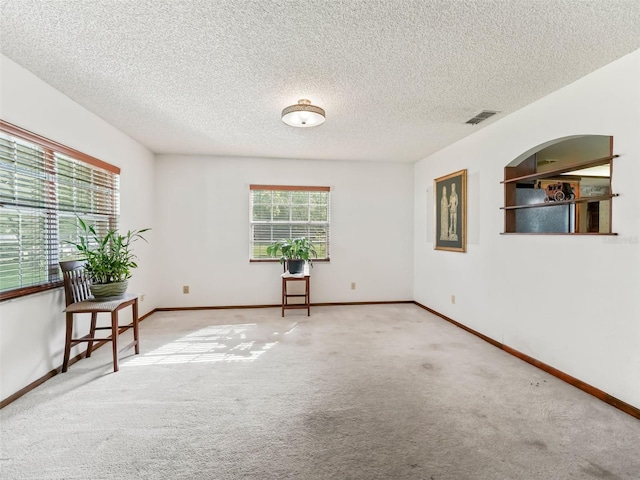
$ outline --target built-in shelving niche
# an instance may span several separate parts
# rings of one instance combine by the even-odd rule
[[[613,154],[613,136],[584,135],[556,139],[525,152],[505,167],[504,184],[505,205],[504,209],[506,234],[562,234],[585,235],[613,235],[611,223],[611,200],[618,195],[612,192],[611,182],[614,158],[619,156]]]

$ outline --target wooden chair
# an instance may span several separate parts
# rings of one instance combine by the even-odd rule
[[[132,328],[134,340],[120,351],[123,351],[135,346],[135,354],[139,354],[138,325],[138,296],[134,294],[126,294],[121,298],[113,300],[98,301],[93,298],[89,289],[90,282],[84,268],[86,263],[82,261],[68,261],[59,263],[63,273],[66,308],[66,340],[62,372],[67,372],[71,347],[82,342],[87,342],[86,358],[91,356],[94,341],[108,341],[112,342],[114,372],[119,371],[117,338],[121,329],[126,330]],[[90,333],[80,338],[73,338],[73,320],[74,314],[91,313]],[[133,319],[131,324],[124,326],[118,326],[118,311],[132,305]],[[96,327],[98,313],[111,313],[111,326]],[[95,338],[95,330],[111,330],[111,336],[106,338]]]

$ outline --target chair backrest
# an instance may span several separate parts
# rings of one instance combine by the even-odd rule
[[[66,306],[75,303],[83,301],[92,296],[89,288],[90,280],[86,272],[84,261],[73,260],[73,261],[59,262],[63,275]]]

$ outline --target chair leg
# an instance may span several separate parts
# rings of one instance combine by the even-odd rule
[[[286,281],[283,277],[282,282],[282,309],[281,316],[284,317],[285,306],[286,300],[286,293],[287,295],[286,286]]]
[[[95,338],[96,325],[97,321],[97,312],[93,312],[91,317],[90,336],[91,338]],[[91,356],[93,344],[93,341],[89,341],[86,353],[86,358],[89,358]]]
[[[67,312],[66,317],[66,335],[64,355],[63,361],[62,372],[67,372],[70,354],[72,336],[73,324],[73,314]]]
[[[118,311],[116,310],[111,312],[112,336],[111,340],[112,344],[113,358],[114,372],[117,372],[119,370],[118,361],[118,349],[117,345],[118,331],[119,330],[118,325]]]
[[[305,279],[305,286],[306,290],[305,295],[306,295],[305,299],[307,307],[307,315],[310,316],[310,280],[308,276]]]
[[[139,339],[138,316],[138,300],[137,297],[132,306],[133,322],[133,330],[135,345],[135,354],[139,354]]]

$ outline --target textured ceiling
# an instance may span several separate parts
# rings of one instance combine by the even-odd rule
[[[1,0],[0,52],[155,152],[349,160],[379,160],[414,162],[640,47],[640,2],[633,0],[197,0]],[[281,109],[304,97],[327,110],[327,122],[318,128],[294,129],[280,122]],[[485,108],[502,112],[476,127],[463,123]]]

